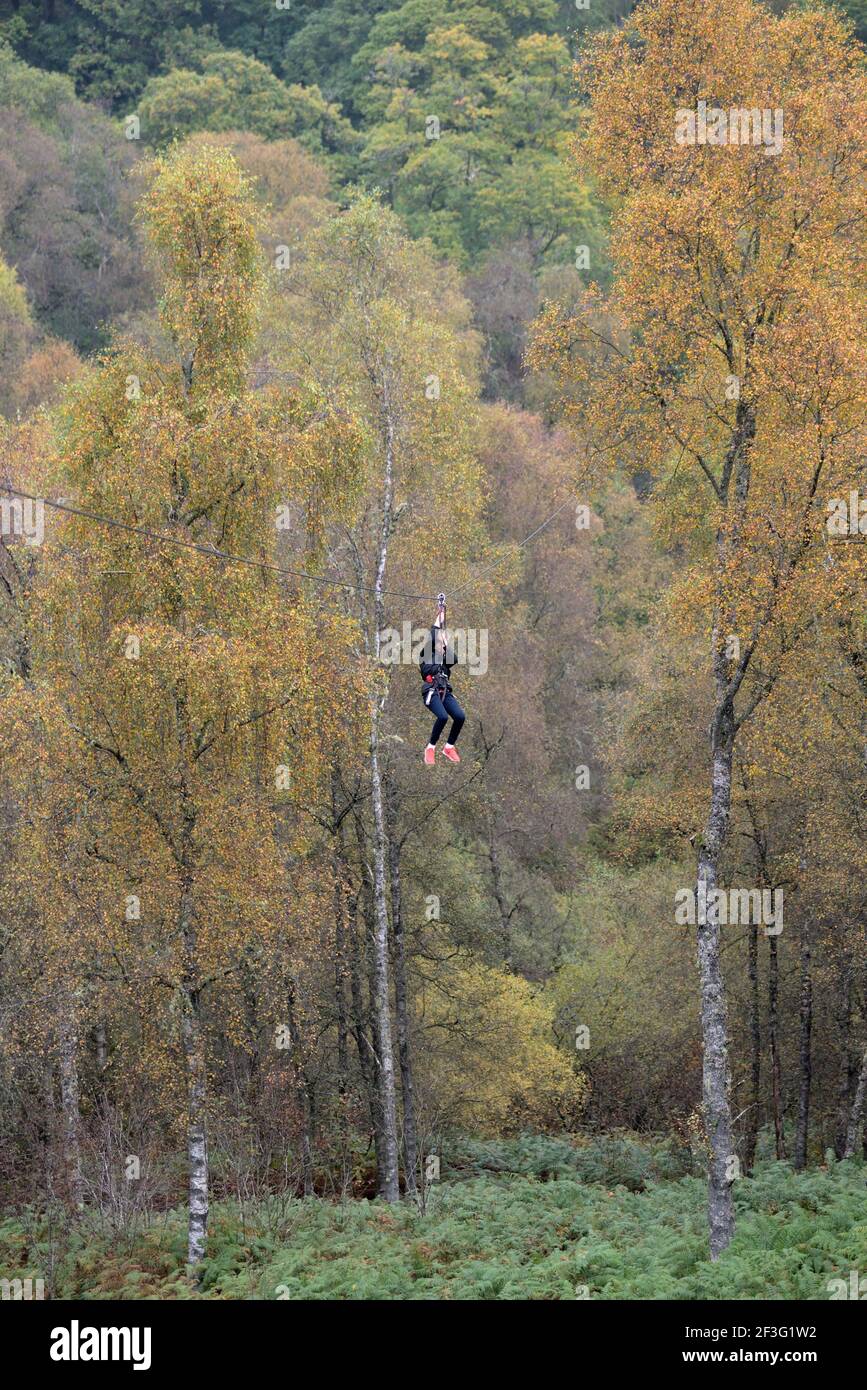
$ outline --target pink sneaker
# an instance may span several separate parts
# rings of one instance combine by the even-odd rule
[[[424,761],[426,765],[434,765],[436,751],[435,746],[428,745],[425,749],[424,754]]]
[[[455,747],[446,743],[443,749],[443,756],[447,758],[454,763],[460,763],[461,759]]]

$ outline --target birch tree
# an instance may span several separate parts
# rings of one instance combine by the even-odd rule
[[[87,807],[87,844],[79,844],[79,872],[89,885],[88,920],[116,967],[116,976],[146,1016],[155,1001],[183,1076],[188,1172],[188,1259],[194,1267],[205,1256],[209,1202],[207,997],[240,970],[251,940],[271,941],[292,918],[285,864],[305,843],[292,809],[315,796],[325,748],[340,746],[338,711],[358,698],[364,685],[348,644],[348,625],[337,616],[314,615],[302,594],[280,589],[274,570],[276,508],[291,498],[313,537],[324,520],[335,466],[350,497],[351,431],[344,421],[327,434],[328,409],[314,411],[277,389],[254,396],[245,390],[248,354],[255,328],[261,271],[254,215],[244,178],[229,154],[207,148],[175,152],[154,166],[142,213],[163,279],[162,321],[170,347],[165,358],[122,342],[72,395],[59,439],[54,475],[78,509],[55,523],[48,538],[43,582],[38,586],[33,698],[49,708],[59,759],[45,757],[48,806],[69,805],[71,788],[80,788]],[[63,1106],[71,1112],[75,1098],[71,1021],[63,1034]],[[72,591],[79,597],[72,622],[66,601]],[[143,528],[179,543],[145,539]],[[108,526],[83,513],[112,518]],[[231,564],[225,552],[247,558]]]
[[[479,539],[481,498],[479,469],[472,451],[476,343],[468,331],[468,309],[458,292],[454,274],[406,238],[396,217],[367,196],[328,224],[301,258],[284,300],[272,313],[273,351],[297,379],[312,382],[334,406],[348,410],[363,429],[366,442],[366,479],[352,525],[330,536],[329,567],[356,587],[346,608],[357,618],[362,652],[377,682],[369,703],[368,766],[373,858],[369,870],[372,899],[373,1002],[380,1168],[378,1190],[387,1202],[399,1196],[398,1132],[389,927],[389,897],[392,874],[384,790],[384,728],[394,667],[382,648],[387,628],[432,621],[424,602],[410,597],[427,589],[436,593],[440,574]],[[404,1046],[405,1113],[412,1114],[409,1054]],[[406,1017],[399,1030],[406,1039]]]
[[[824,10],[791,12],[777,19],[747,0],[729,6],[724,26],[696,0],[663,0],[641,8],[620,33],[600,39],[582,69],[591,111],[575,155],[593,171],[613,210],[611,251],[616,278],[608,301],[592,288],[575,316],[549,305],[539,321],[533,360],[560,370],[564,412],[585,439],[591,471],[613,459],[653,474],[662,537],[681,548],[680,605],[706,627],[710,687],[706,815],[699,842],[696,895],[710,894],[720,882],[730,823],[735,743],[824,606],[852,607],[863,593],[863,566],[853,556],[829,570],[826,502],[857,479],[867,400],[863,325],[867,85],[860,56],[843,26]],[[708,1216],[711,1254],[716,1258],[732,1239],[734,1163],[729,1085],[729,1038],[718,921],[706,920],[697,930],[703,1044],[703,1110],[710,1151]],[[749,127],[752,112],[765,113],[765,126]]]

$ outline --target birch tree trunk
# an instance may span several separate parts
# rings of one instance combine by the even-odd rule
[[[347,1108],[349,1085],[348,1040],[348,1019],[345,984],[348,972],[347,957],[344,889],[339,856],[335,853],[333,860],[335,916],[335,948],[334,983],[337,1017],[337,1083],[340,1135],[345,1148],[348,1137],[348,1119]]]
[[[355,1041],[360,1070],[365,1092],[368,1098],[372,1125],[375,1131],[375,1081],[372,1071],[373,1048],[366,1031],[368,1021],[363,998],[361,956],[358,938],[358,897],[354,896],[347,905],[348,921],[351,1017],[351,1031]]]
[[[360,888],[354,915],[351,919],[353,950],[353,1008],[356,1021],[355,1034],[359,1053],[365,1060],[370,1113],[375,1145],[377,1188],[385,1169],[381,1093],[377,1053],[377,1035],[374,1007],[376,992],[375,913],[372,885],[372,871],[368,863],[365,830],[361,817],[357,814],[355,822],[360,864]],[[359,905],[364,931],[364,948],[367,983],[367,1002],[365,1006],[362,989],[361,954],[355,929],[357,923]]]
[[[205,1257],[209,1208],[208,1203],[209,1169],[205,1116],[206,1096],[206,1068],[197,990],[185,986],[182,995],[182,1023],[181,1027],[187,1080],[188,1114],[187,1140],[189,1184],[188,1207],[188,1264],[197,1265]]]
[[[708,1216],[711,1259],[715,1259],[729,1244],[734,1232],[734,1213],[731,1186],[734,1176],[730,1095],[727,1012],[720,956],[720,928],[717,914],[708,910],[706,922],[697,926],[703,1046],[703,1101],[705,1126],[710,1150],[708,1182]],[[718,702],[712,729],[712,768],[711,801],[698,863],[697,887],[706,902],[717,887],[720,857],[727,833],[730,815],[734,728],[734,716],[731,702],[723,697],[728,682],[721,645],[715,632],[715,661]]]
[[[745,394],[738,401],[735,430],[727,454],[718,498],[733,517],[730,537],[721,527],[717,534],[715,617],[712,634],[712,666],[716,701],[711,727],[711,773],[710,802],[698,863],[697,888],[703,891],[705,904],[718,885],[720,860],[727,838],[731,811],[734,746],[737,727],[733,698],[745,673],[750,651],[739,661],[737,676],[730,682],[725,643],[725,584],[731,557],[735,553],[750,486],[750,448],[755,435],[755,417]],[[708,1180],[708,1213],[710,1253],[713,1260],[729,1245],[734,1233],[734,1211],[731,1186],[735,1176],[730,1099],[727,1008],[720,954],[720,926],[717,912],[707,911],[705,923],[697,925],[703,1047],[703,1100],[706,1131],[711,1153]],[[729,500],[731,479],[735,479],[733,504]]]
[[[376,1060],[380,1118],[382,1129],[382,1169],[379,1182],[379,1194],[388,1202],[398,1201],[399,1185],[395,1082],[391,1019],[385,860],[386,852],[381,778],[379,762],[379,702],[377,698],[371,717],[371,773],[374,826],[374,889],[375,911],[374,950],[374,1017],[376,1032]]]
[[[805,1168],[807,1159],[812,1073],[811,1035],[812,1031],[812,985],[810,923],[805,919],[802,924],[800,946],[799,1058],[799,1094],[794,1166],[799,1171]]]
[[[857,1084],[848,1123],[845,1148],[843,1156],[846,1160],[854,1157],[858,1141],[859,1131],[863,1125],[865,1092],[867,1092],[867,1048],[865,1048],[862,1058]]]
[[[380,755],[380,725],[385,697],[376,692],[371,703],[370,742],[371,792],[374,828],[374,898],[375,916],[374,939],[374,1017],[376,1030],[377,1076],[382,1133],[382,1169],[379,1182],[379,1194],[390,1203],[399,1198],[399,1171],[394,1064],[391,1017],[389,943],[386,876],[386,840]],[[388,370],[383,370],[380,382],[380,399],[384,429],[384,449],[385,461],[381,528],[374,591],[374,652],[376,667],[379,675],[381,636],[384,625],[383,587],[393,516],[394,459],[395,437]]]
[[[206,1252],[209,1205],[209,1165],[206,1122],[206,1060],[200,1009],[197,938],[193,892],[192,859],[193,813],[186,807],[179,860],[182,872],[182,882],[179,909],[179,926],[184,955],[184,968],[181,983],[181,1032],[186,1074],[188,1112],[187,1131],[188,1173],[188,1263],[193,1266],[201,1262]]]
[[[394,949],[395,1004],[402,1093],[405,1188],[408,1195],[415,1195],[417,1184],[418,1143],[414,1096],[407,986],[406,953],[402,906],[400,855],[394,787],[389,783],[387,799],[388,840]]]

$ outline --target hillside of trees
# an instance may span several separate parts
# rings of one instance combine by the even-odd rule
[[[0,1278],[45,1278],[52,1298],[828,1298],[828,1282],[867,1266],[867,858],[867,551],[867,483],[867,68],[867,9],[732,0],[724,26],[700,1],[342,0],[255,3],[0,0],[0,810]],[[422,761],[430,727],[417,660],[443,590],[459,658],[450,678],[466,715],[459,766]],[[693,148],[673,140],[673,110],[699,102],[782,110],[782,150]],[[773,920],[702,920],[698,905],[716,892],[780,904]]]

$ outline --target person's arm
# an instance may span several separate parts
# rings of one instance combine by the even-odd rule
[[[435,633],[440,630],[442,637],[442,654],[441,667],[447,677],[456,661],[447,661],[449,636],[446,626],[446,616],[445,595],[441,593],[438,597],[438,604],[437,615],[434,626]]]
[[[436,642],[437,630],[440,625],[439,618],[445,614],[442,607],[438,610],[437,619],[430,629],[426,646],[429,650],[423,651],[420,661],[420,672],[425,683],[432,683],[434,675],[440,670],[440,665],[437,659]],[[424,660],[429,654],[430,660]]]

